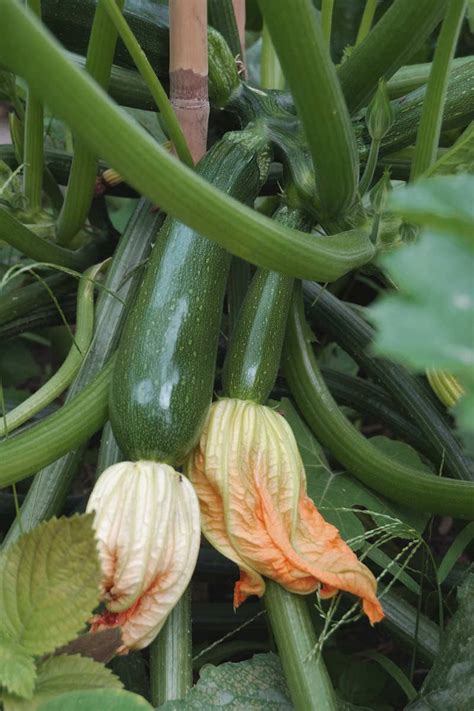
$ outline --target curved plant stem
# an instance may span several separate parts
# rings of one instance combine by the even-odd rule
[[[41,100],[28,87],[24,131],[24,191],[28,202],[28,206],[31,211],[36,211],[41,208],[42,200],[43,156],[43,135],[44,131],[43,120],[43,106]],[[39,17],[41,17],[41,0],[27,0],[27,7]]]
[[[234,57],[238,57],[241,53],[241,46],[239,33],[232,0],[208,0],[208,21],[210,25],[220,32],[226,41]]]
[[[362,43],[354,49],[348,58],[338,69],[338,75],[350,112],[354,113],[367,103],[377,87],[379,79],[383,77],[387,80],[406,62],[424,42],[442,18],[447,5],[447,0],[395,0]]]
[[[305,598],[285,590],[275,582],[267,579],[264,603],[275,639],[293,703],[298,711],[336,711],[337,703],[332,686],[321,656],[315,655],[317,641]]]
[[[423,105],[410,176],[411,181],[416,180],[434,163],[438,147],[450,69],[462,21],[464,17],[466,8],[466,0],[449,0],[447,11],[438,37],[431,70]]]
[[[290,12],[287,0],[259,0],[259,4],[283,69],[284,75],[290,86],[306,135],[314,166],[322,212],[325,216],[337,217],[341,211],[348,209],[355,199],[358,180],[358,156],[356,143],[348,111],[327,46],[314,9],[311,0],[293,0]]]
[[[294,296],[290,311],[283,358],[284,369],[287,380],[298,407],[321,444],[329,448],[338,461],[365,484],[392,500],[417,510],[474,520],[474,484],[466,481],[455,481],[428,474],[411,467],[403,465],[380,451],[353,426],[334,401],[320,373],[311,345],[311,334],[305,320],[301,295],[298,291]]]
[[[7,413],[3,420],[3,435],[6,436],[41,410],[54,400],[63,392],[73,379],[79,370],[92,340],[94,319],[94,280],[104,265],[100,264],[86,271],[80,282],[78,292],[76,329],[73,343],[65,360],[59,369],[45,384],[13,410]]]
[[[168,617],[163,628],[151,646],[150,651],[150,667],[152,671],[150,675],[152,702],[154,706],[159,706],[167,701],[183,699],[192,685],[192,649],[191,626],[191,602],[190,587],[188,587]]]
[[[71,63],[59,46],[24,10],[15,0],[3,0],[0,4],[0,20],[5,30],[4,40],[0,46],[0,59],[17,73],[25,77],[53,110],[69,124],[72,130],[98,154],[105,158],[134,187],[168,212],[233,253],[258,265],[288,274],[332,282],[348,271],[368,262],[374,257],[374,249],[366,231],[353,230],[321,239],[279,225],[220,192],[170,155],[110,100],[90,78]],[[27,43],[30,49],[28,55],[20,50]],[[54,70],[55,82],[48,80]]]
[[[266,24],[264,22],[262,32],[262,46],[261,55],[260,82],[263,89],[275,89],[282,90],[285,84],[285,80],[278,57],[276,53]]]
[[[376,169],[380,146],[380,140],[372,139],[366,165],[359,186],[359,193],[362,197],[370,186]]]
[[[469,481],[473,481],[473,474],[459,443],[453,435],[450,424],[433,402],[426,387],[402,366],[389,360],[373,356],[371,348],[375,335],[374,329],[348,305],[341,301],[317,284],[304,282],[304,291],[310,303],[310,314],[316,326],[331,337],[358,362],[361,367],[376,382],[384,386],[392,399],[398,406],[402,412],[406,412],[418,426],[431,450],[431,458],[437,470],[456,478]]]
[[[81,249],[76,252],[59,246],[48,240],[35,234],[4,209],[0,208],[0,238],[28,257],[37,261],[81,271],[93,261],[93,257],[97,252],[97,248],[93,245]]]
[[[56,412],[24,432],[0,442],[0,457],[2,464],[0,472],[0,488],[10,485],[27,477],[81,444],[99,429],[106,421],[108,410],[108,394],[114,359],[112,357],[103,369],[79,395]]]
[[[378,0],[366,0],[364,11],[362,16],[355,44],[356,47],[362,42],[369,33],[371,29],[377,5]]]
[[[157,106],[167,131],[179,158],[189,166],[193,166],[193,160],[186,141],[172,106],[162,85],[119,8],[115,0],[101,0],[120,37],[124,43],[138,70]]]
[[[75,151],[65,199],[58,220],[58,240],[60,244],[68,244],[84,224],[92,201],[95,183],[97,160],[97,153],[86,143],[79,138],[75,143]],[[99,0],[94,19],[88,49],[86,63],[86,70],[99,85],[106,88],[109,80],[116,43],[117,33],[101,0]],[[101,120],[97,118],[81,116],[81,110],[78,106],[79,114],[87,131],[89,121]],[[121,9],[125,0],[116,0],[117,6]],[[56,76],[54,71],[50,76],[44,76],[49,81],[51,76]]]
[[[322,32],[327,46],[330,50],[332,22],[334,7],[334,0],[322,0],[321,11],[321,24]]]

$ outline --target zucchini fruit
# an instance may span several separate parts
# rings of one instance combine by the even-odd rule
[[[198,439],[212,398],[216,354],[224,293],[231,257],[225,250],[176,220],[169,217],[157,238],[136,300],[127,319],[117,356],[110,396],[110,415],[114,434],[125,458],[134,460],[147,459],[175,465],[181,462]],[[198,172],[216,187],[244,202],[252,203],[265,180],[270,162],[270,156],[265,135],[257,128],[250,128],[243,132],[226,134],[199,163]]]

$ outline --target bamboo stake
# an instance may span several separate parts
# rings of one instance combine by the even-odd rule
[[[246,14],[246,5],[245,0],[233,0],[234,13],[239,34],[241,49],[241,59],[243,64],[245,65],[245,36]]]
[[[207,144],[207,131],[209,115],[208,86],[207,25],[207,0],[170,0],[170,91],[171,101],[187,141],[193,159],[196,163],[206,152]]]

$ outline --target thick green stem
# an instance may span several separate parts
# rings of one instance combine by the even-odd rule
[[[141,76],[149,90],[159,110],[161,117],[178,156],[186,164],[192,167],[194,164],[188,146],[173,108],[163,87],[120,10],[115,0],[101,0],[105,7],[117,31],[128,50]]]
[[[366,230],[354,230],[316,240],[311,236],[279,225],[222,193],[171,156],[109,99],[96,83],[66,59],[64,51],[24,10],[15,0],[4,0],[0,5],[0,20],[6,31],[0,47],[0,59],[17,73],[25,77],[53,110],[67,122],[76,135],[85,141],[95,153],[105,158],[134,187],[168,212],[234,254],[258,265],[294,276],[300,276],[325,281],[332,281],[354,268],[370,261],[375,253]],[[30,50],[27,55],[20,49],[27,44]],[[49,81],[53,72],[55,81]]]
[[[275,639],[293,703],[298,711],[336,711],[337,704],[333,689],[321,655],[315,654],[317,641],[305,598],[285,590],[272,580],[267,580],[264,604]]]
[[[168,617],[164,626],[150,648],[150,665],[155,673],[151,675],[151,684],[152,702],[154,706],[158,706],[168,701],[183,699],[192,685],[192,655],[191,632],[191,599],[190,588],[188,587]]]
[[[287,0],[259,0],[260,7],[282,66],[285,77],[289,84],[305,131],[314,166],[322,214],[334,218],[352,205],[356,195],[358,179],[358,157],[356,143],[348,111],[335,69],[311,0],[293,0],[290,11]]]
[[[334,0],[322,0],[321,11],[321,26],[324,38],[328,49],[330,49],[331,37],[332,23],[334,7]]]
[[[283,364],[287,380],[298,407],[321,444],[329,448],[338,461],[365,484],[392,500],[417,510],[474,520],[474,484],[466,481],[455,481],[432,475],[402,464],[381,452],[355,428],[340,409],[332,397],[319,370],[311,344],[313,337],[307,325],[304,315],[301,294],[296,293],[291,306],[283,356]]]
[[[370,149],[365,169],[359,184],[359,193],[362,197],[370,186],[376,169],[380,145],[380,140],[373,139],[370,146]]]
[[[24,432],[0,442],[0,458],[2,465],[0,472],[0,488],[10,485],[27,477],[81,444],[99,429],[106,421],[108,410],[108,395],[114,359],[112,357],[97,377],[75,398],[56,412]]]
[[[437,42],[430,75],[423,105],[410,177],[412,181],[420,177],[435,161],[439,142],[451,63],[456,46],[462,21],[465,14],[466,0],[450,0]]]
[[[362,42],[369,33],[371,29],[375,13],[377,6],[378,0],[366,0],[364,11],[362,16],[355,44],[356,48]]]
[[[64,267],[80,271],[93,262],[98,251],[96,245],[90,245],[77,251],[73,251],[59,246],[48,240],[36,235],[20,222],[11,214],[4,209],[0,208],[0,238],[31,259],[40,262]]]
[[[94,279],[104,265],[100,264],[87,271],[80,281],[78,293],[76,329],[72,346],[64,362],[54,375],[39,389],[3,418],[4,437],[56,399],[66,388],[71,382],[79,370],[92,340],[94,319]]]
[[[210,25],[220,32],[226,41],[234,57],[241,56],[241,47],[239,34],[239,30],[237,24],[232,0],[208,0],[208,21]]]
[[[28,203],[28,207],[32,212],[41,209],[42,199],[43,155],[43,105],[41,101],[29,87],[27,93],[24,135],[24,190]],[[41,0],[27,0],[27,7],[39,17],[41,17]]]
[[[285,80],[278,57],[276,53],[266,24],[264,23],[262,31],[262,44],[261,57],[260,80],[262,88],[267,89],[273,89],[282,90],[285,84]]]
[[[459,443],[454,436],[449,422],[433,402],[428,389],[402,366],[387,359],[375,357],[372,352],[372,345],[375,335],[374,329],[348,305],[341,301],[317,284],[305,282],[304,287],[305,294],[309,302],[312,321],[321,331],[327,334],[354,358],[373,381],[383,385],[402,412],[409,413],[411,418],[419,427],[431,449],[431,459],[434,463],[437,471],[441,471],[449,476],[469,481],[473,480],[472,468],[464,455]]]
[[[60,244],[68,244],[74,236],[82,227],[88,215],[94,191],[98,153],[79,137],[75,142],[75,152],[66,195],[61,212],[58,219],[58,240]],[[102,87],[106,88],[109,80],[116,45],[117,33],[104,5],[100,0],[96,10],[89,43],[86,62],[86,70],[95,81]],[[88,117],[82,114],[81,107],[77,107],[78,114],[87,130],[89,122],[100,121],[99,117]],[[124,0],[116,0],[118,8],[122,8]],[[44,77],[49,81],[51,76],[56,76],[54,72]]]
[[[429,79],[432,67],[432,63],[420,63],[401,67],[390,80],[387,84],[387,88],[390,98],[396,98],[406,95],[426,83]],[[450,74],[464,64],[472,61],[473,57],[471,55],[453,59],[450,65]]]
[[[366,104],[377,87],[379,79],[383,77],[387,80],[407,61],[425,41],[442,18],[447,5],[447,0],[395,0],[365,39],[350,55],[346,61],[338,68],[338,75],[350,112],[354,113]]]

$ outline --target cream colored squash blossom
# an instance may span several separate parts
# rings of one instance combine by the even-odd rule
[[[199,443],[189,458],[187,470],[200,501],[203,533],[213,546],[240,567],[240,579],[234,588],[234,606],[238,607],[249,595],[263,595],[265,588],[264,576],[273,579],[289,591],[305,594],[319,590],[321,597],[331,597],[341,590],[358,596],[371,624],[383,619],[383,611],[376,595],[376,581],[373,575],[342,539],[337,528],[325,521],[306,492],[305,471],[292,430],[283,416],[268,407],[241,400],[227,398],[213,404]]]
[[[117,463],[102,473],[92,492],[87,507],[88,512],[95,512],[94,525],[102,571],[101,597],[106,609],[91,620],[92,632],[120,625],[123,641],[122,653],[146,647],[158,634],[168,615],[179,599],[187,586],[195,567],[200,541],[200,525],[199,504],[191,483],[168,465],[147,461]]]

